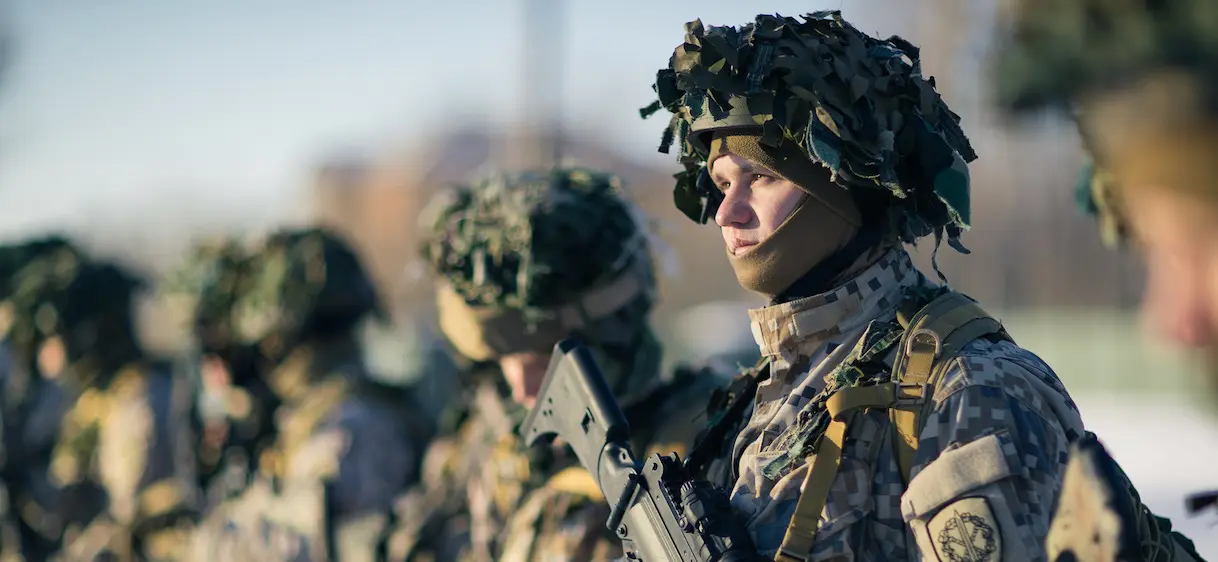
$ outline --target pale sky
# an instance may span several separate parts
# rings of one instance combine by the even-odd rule
[[[139,236],[209,224],[240,223],[282,216],[306,185],[311,163],[339,148],[400,148],[462,114],[504,121],[520,115],[523,1],[319,0],[274,1],[200,0],[10,0],[17,49],[11,75],[0,98],[0,239],[55,225],[89,229],[91,236]],[[620,0],[613,2],[568,2],[564,72],[564,112],[570,126],[601,132],[622,151],[671,167],[670,157],[654,152],[664,119],[640,120],[636,110],[651,101],[650,81],[683,36],[682,24],[698,16],[707,24],[743,24],[753,19],[755,2]],[[863,30],[883,35],[917,33],[905,0],[766,1],[767,11],[792,16],[818,9],[844,7],[846,16]]]

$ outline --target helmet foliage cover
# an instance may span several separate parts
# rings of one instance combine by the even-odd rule
[[[758,15],[754,22],[737,28],[729,26],[704,27],[700,20],[687,23],[685,40],[673,53],[668,67],[659,70],[653,87],[659,99],[640,111],[644,118],[664,108],[673,114],[659,147],[665,153],[675,141],[684,170],[676,175],[675,204],[686,216],[703,223],[711,216],[721,197],[707,177],[708,131],[741,128],[759,129],[764,146],[793,142],[830,171],[834,182],[846,189],[874,189],[891,194],[891,227],[903,242],[912,242],[926,234],[946,232],[953,243],[970,222],[968,164],[977,158],[955,115],[935,91],[933,79],[923,79],[917,47],[895,35],[883,41],[864,34],[842,19],[839,11],[820,11],[802,16],[803,21],[777,15]]]

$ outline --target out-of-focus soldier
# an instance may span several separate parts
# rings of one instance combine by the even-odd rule
[[[3,423],[3,454],[0,458],[0,475],[4,482],[3,513],[0,517],[0,553],[7,557],[20,555],[30,561],[45,560],[59,548],[58,533],[42,534],[21,517],[19,506],[28,504],[31,491],[39,489],[31,479],[40,474],[32,460],[35,451],[48,451],[52,447],[58,421],[55,415],[34,415],[30,410],[37,404],[33,397],[43,395],[48,390],[58,393],[53,383],[41,377],[38,364],[39,351],[46,338],[27,324],[16,323],[13,295],[14,280],[24,267],[40,259],[55,256],[67,265],[83,257],[66,237],[58,234],[6,245],[0,248],[0,368],[0,419]]]
[[[999,104],[1013,116],[1051,107],[1075,119],[1091,158],[1079,186],[1080,201],[1098,217],[1103,237],[1110,245],[1130,244],[1146,258],[1148,279],[1142,310],[1144,320],[1167,340],[1203,350],[1208,356],[1209,384],[1218,392],[1218,206],[1218,52],[1218,4],[1209,0],[1133,1],[1066,0],[1016,0],[1004,16],[1009,27],[998,52],[994,75]],[[1116,560],[1199,560],[1191,541],[1172,531],[1170,523],[1146,510],[1125,474],[1092,435],[1075,449],[1048,543],[1050,554],[1064,560],[1105,561]],[[1201,494],[1193,499],[1194,507],[1218,502],[1218,494]]]
[[[143,282],[118,264],[83,259],[71,251],[61,251],[26,266],[12,279],[13,337],[21,341],[41,341],[35,360],[40,377],[25,419],[25,444],[23,494],[15,503],[24,522],[52,544],[62,544],[54,557],[70,560],[174,560],[180,555],[197,507],[189,445],[187,383],[176,378],[170,366],[147,357],[138,341],[133,310],[134,300]]]
[[[235,305],[241,294],[242,284],[251,274],[252,259],[249,248],[239,238],[227,237],[202,243],[194,248],[183,264],[161,283],[162,305],[175,309],[177,318],[183,318],[190,344],[182,360],[182,368],[195,383],[194,414],[199,486],[204,496],[204,511],[240,494],[256,472],[256,461],[261,451],[275,440],[272,414],[281,402],[257,373],[254,347],[243,343],[233,323]]]
[[[382,314],[374,285],[353,250],[338,235],[320,228],[277,231],[253,256],[231,309],[233,330],[249,352],[250,367],[280,402],[274,414],[274,441],[258,453],[256,478],[243,493],[212,512],[197,532],[190,551],[194,560],[305,560],[362,561],[382,558],[394,499],[417,479],[419,457],[431,430],[407,389],[385,386],[368,372],[358,335],[360,324]]]
[[[393,559],[455,561],[607,560],[621,556],[621,543],[604,527],[609,511],[594,482],[566,446],[525,448],[516,431],[543,382],[552,347],[563,338],[577,337],[590,345],[630,421],[636,449],[685,452],[704,423],[707,404],[721,378],[701,368],[684,367],[668,378],[660,373],[661,349],[648,320],[657,298],[649,235],[636,208],[623,198],[619,179],[606,173],[578,168],[558,168],[495,176],[439,194],[426,210],[422,226],[429,229],[423,252],[436,279],[441,330],[462,355],[477,365],[464,374],[466,395],[456,407],[464,416],[454,432],[435,440],[425,456],[423,482],[402,500],[399,515],[402,525],[391,544]]]

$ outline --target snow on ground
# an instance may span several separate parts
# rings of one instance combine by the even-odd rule
[[[1218,419],[1175,395],[1122,395],[1090,393],[1075,397],[1088,428],[1096,433],[1139,490],[1145,503],[1157,514],[1171,519],[1175,527],[1194,541],[1200,555],[1211,560],[1218,559],[1218,515],[1212,511],[1193,517],[1185,514],[1184,497],[1197,491],[1218,490]]]

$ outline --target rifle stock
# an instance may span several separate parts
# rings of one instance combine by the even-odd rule
[[[567,338],[556,345],[536,403],[521,427],[521,434],[529,446],[560,437],[571,446],[581,463],[594,477],[611,510],[606,526],[622,540],[632,559],[648,562],[730,562],[752,560],[757,557],[746,532],[731,515],[727,498],[707,483],[689,480],[676,455],[652,455],[645,464],[639,463],[629,445],[629,425],[605,379],[590,351],[578,341]]]

